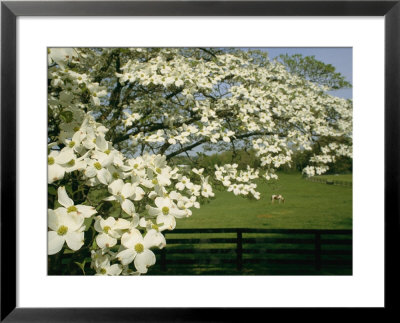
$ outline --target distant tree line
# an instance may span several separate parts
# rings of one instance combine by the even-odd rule
[[[203,168],[212,168],[216,165],[220,166],[225,164],[232,163],[238,164],[238,169],[245,170],[249,166],[253,168],[257,168],[261,167],[260,160],[256,156],[254,150],[239,150],[235,151],[228,151],[210,154],[199,153],[195,156],[177,156],[171,161],[177,165],[191,165],[192,167]],[[318,154],[321,144],[323,144],[323,138],[321,142],[316,142],[312,150],[310,151],[303,150],[294,152],[292,156],[292,163],[289,165],[283,165],[277,169],[280,171],[289,173],[294,172],[301,172],[306,167],[309,160],[314,154]],[[344,174],[352,172],[352,158],[342,156],[337,158],[336,161],[328,164],[329,168],[326,174]]]

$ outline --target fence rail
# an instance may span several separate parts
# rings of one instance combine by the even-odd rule
[[[226,228],[224,229],[176,229],[171,232],[164,232],[167,238],[168,243],[167,247],[161,250],[159,265],[164,273],[170,266],[181,265],[207,265],[230,264],[235,266],[237,271],[241,272],[246,266],[254,264],[269,266],[276,264],[283,265],[307,265],[319,272],[323,266],[333,266],[351,268],[352,264],[352,230],[328,230],[306,229],[257,229],[235,228]]]
[[[320,178],[314,177],[306,177],[305,179],[312,182],[322,183],[330,185],[339,185],[343,186],[352,187],[352,181],[346,181],[332,180]]]

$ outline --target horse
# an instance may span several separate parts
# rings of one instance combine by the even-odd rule
[[[275,199],[276,201],[277,199],[280,204],[281,202],[284,203],[285,201],[284,197],[281,195],[272,195],[271,198],[271,203],[274,203]]]

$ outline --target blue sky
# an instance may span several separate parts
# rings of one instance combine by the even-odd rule
[[[270,59],[272,59],[282,54],[287,54],[291,55],[296,54],[301,54],[304,56],[315,56],[316,59],[321,61],[325,63],[333,65],[339,73],[346,77],[346,80],[352,84],[352,47],[298,47],[300,48],[290,47],[286,48],[280,47],[266,47],[264,48],[258,48],[268,52]],[[352,89],[340,89],[342,90],[331,91],[332,95],[342,97],[347,99],[352,97]]]

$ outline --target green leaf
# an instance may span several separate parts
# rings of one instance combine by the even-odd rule
[[[79,266],[85,276],[85,272],[84,268],[86,261],[85,259],[82,263],[76,262],[74,262],[75,264]]]
[[[85,228],[84,232],[85,231],[89,230],[90,227],[93,219],[91,218],[85,218],[84,221]]]
[[[57,193],[56,189],[52,186],[48,186],[48,194],[52,195],[56,195]]]
[[[96,239],[94,239],[92,245],[92,249],[94,250],[98,249],[97,242],[96,244]]]

